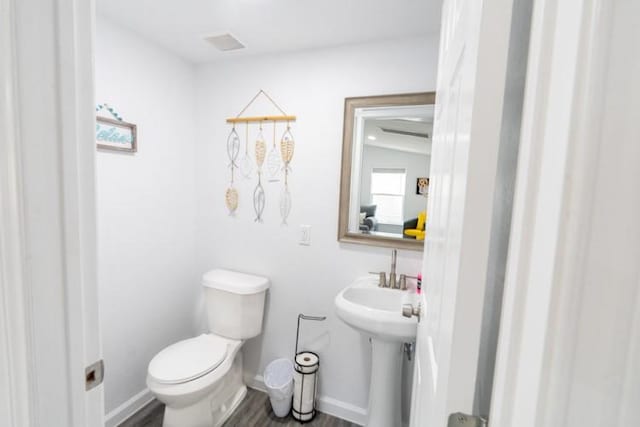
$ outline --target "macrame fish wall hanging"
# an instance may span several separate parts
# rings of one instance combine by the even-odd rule
[[[267,183],[279,183],[283,177],[279,201],[281,222],[286,225],[292,206],[292,198],[289,188],[289,178],[294,151],[295,142],[291,128],[291,123],[296,121],[296,116],[287,115],[266,92],[261,89],[236,117],[228,118],[227,122],[233,126],[227,140],[227,153],[229,161],[230,175],[230,183],[225,195],[225,203],[230,215],[234,214],[238,208],[239,193],[234,184],[236,168],[245,179],[251,179],[254,171],[254,164],[250,155],[250,124],[258,124],[258,133],[255,139],[254,155],[257,183],[253,191],[253,204],[255,216],[255,222],[262,222],[266,203],[266,192],[263,183],[266,176]],[[270,102],[282,115],[272,115],[245,117],[241,116],[261,95],[267,98]],[[273,128],[273,140],[269,148],[263,134],[263,127],[265,123],[271,124]],[[235,128],[238,123],[245,123],[245,145],[242,151],[240,138]],[[277,142],[277,122],[286,122],[286,128],[280,139],[279,148]]]

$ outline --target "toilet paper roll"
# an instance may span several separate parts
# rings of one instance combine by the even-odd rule
[[[313,404],[315,399],[315,395],[317,379],[315,375],[304,375],[304,382],[303,379],[303,374],[296,372],[294,374],[295,387],[294,390],[294,408],[298,411],[303,413],[311,411],[313,408]],[[303,406],[300,406],[301,402]]]
[[[315,353],[309,352],[299,352],[295,358],[296,370],[300,372],[307,373],[312,373],[318,370],[319,364],[319,357]]]
[[[317,372],[319,365],[319,360],[318,356],[310,352],[303,352],[296,355],[295,362],[294,383],[293,412],[296,419],[303,421],[307,421],[313,418],[313,412],[317,386]]]

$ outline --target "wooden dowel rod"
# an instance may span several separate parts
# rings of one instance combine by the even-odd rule
[[[291,122],[296,120],[296,116],[256,116],[254,117],[248,117],[228,118],[226,123],[243,123],[248,122],[281,121],[287,121]]]

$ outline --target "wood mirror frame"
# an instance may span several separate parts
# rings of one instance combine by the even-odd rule
[[[354,138],[354,124],[355,112],[357,108],[396,106],[427,105],[435,104],[435,92],[416,93],[345,98],[342,157],[339,210],[338,241],[349,243],[423,251],[424,241],[409,239],[380,236],[349,232],[349,213],[351,193],[351,187]]]

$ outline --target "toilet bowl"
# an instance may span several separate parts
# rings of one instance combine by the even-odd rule
[[[243,369],[241,347],[245,340],[261,333],[265,293],[269,285],[268,279],[224,270],[214,270],[203,275],[203,280],[210,333],[204,334],[172,344],[158,353],[149,364],[147,374],[147,386],[157,399],[165,404],[163,427],[218,427],[226,421],[246,395],[246,387],[243,382]]]
[[[205,334],[198,337],[182,341],[165,348],[150,362],[147,377],[147,385],[156,398],[166,405],[163,427],[209,427],[221,425],[233,411],[246,395],[246,388],[242,382],[242,355],[239,351],[243,342],[224,338],[211,334]]]

